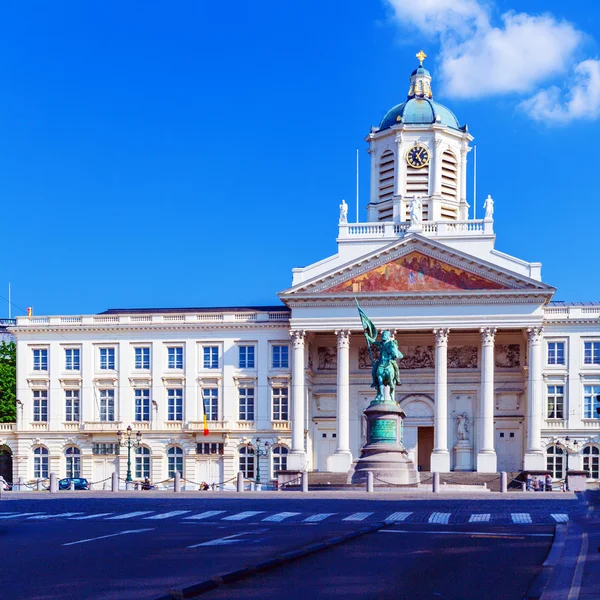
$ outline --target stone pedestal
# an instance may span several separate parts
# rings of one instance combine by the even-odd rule
[[[473,457],[471,444],[469,440],[459,440],[454,447],[455,455],[455,464],[454,471],[473,471]]]
[[[406,415],[396,403],[389,400],[378,404],[372,403],[364,412],[367,419],[367,444],[362,448],[361,453],[351,478],[352,483],[365,483],[367,479],[367,471],[373,471],[375,486],[384,486],[388,484],[410,484],[419,482],[418,473],[402,443],[402,420]]]

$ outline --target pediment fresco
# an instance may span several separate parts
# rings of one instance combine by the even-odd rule
[[[394,261],[381,265],[365,273],[353,277],[346,281],[322,291],[326,293],[388,292],[434,291],[453,290],[484,290],[507,289],[498,283],[484,278],[425,255],[419,252],[413,252]]]

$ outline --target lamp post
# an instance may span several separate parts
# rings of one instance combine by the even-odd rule
[[[251,446],[256,457],[256,483],[260,485],[260,457],[267,455],[269,450],[270,444],[268,441],[261,442],[261,438],[256,438],[254,443],[250,442],[249,446]]]
[[[568,478],[569,464],[569,453],[572,452],[575,454],[578,453],[578,441],[575,439],[571,445],[571,440],[569,436],[565,436],[564,443],[566,458],[565,478]],[[567,485],[568,487],[568,482]]]
[[[118,444],[123,447],[127,447],[127,468],[126,483],[132,483],[131,466],[131,448],[136,448],[140,446],[142,434],[139,430],[133,437],[131,425],[129,425],[126,430],[125,434],[120,430],[117,431]]]

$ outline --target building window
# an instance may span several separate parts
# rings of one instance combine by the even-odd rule
[[[548,365],[565,365],[565,342],[548,342],[548,354],[547,359]]]
[[[202,388],[203,403],[204,411],[208,420],[214,421],[218,420],[218,388]]]
[[[115,421],[114,408],[115,407],[114,398],[115,394],[113,389],[103,389],[99,391],[99,420],[105,422]]]
[[[79,422],[80,418],[80,390],[65,390],[65,420],[68,422]]]
[[[246,368],[249,369],[255,369],[255,346],[239,346],[239,368],[242,369]]]
[[[218,361],[218,346],[203,346],[203,369],[218,369],[219,366]]]
[[[80,371],[80,349],[76,348],[65,348],[65,370],[72,371]]]
[[[600,341],[598,342],[584,342],[584,364],[589,364],[600,365]]]
[[[139,422],[144,421],[150,421],[150,389],[135,389],[135,420]]]
[[[600,406],[600,385],[589,385],[584,387],[584,418],[589,419],[598,419],[600,416],[597,411]]]
[[[119,445],[112,443],[94,443],[92,446],[92,455],[119,455]]]
[[[33,349],[33,371],[48,371],[48,349]]]
[[[252,387],[239,388],[239,420],[244,421],[254,421],[254,388]]]
[[[180,346],[167,347],[168,359],[168,369],[183,369],[183,348],[184,347]]]
[[[135,466],[135,474],[136,478],[140,479],[145,478],[150,478],[150,449],[145,446],[140,446],[136,449]]]
[[[560,385],[547,385],[547,417],[551,419],[564,419],[564,386]]]
[[[272,368],[276,369],[279,368],[289,368],[289,347],[286,345],[273,345],[272,348]]]
[[[202,442],[197,444],[197,454],[208,455],[215,454],[219,455],[223,455],[224,451],[224,443],[206,442]]]
[[[599,479],[600,475],[600,449],[596,446],[585,446],[582,451],[583,455],[583,469],[588,472],[589,476],[593,479]]]
[[[183,476],[183,448],[176,446],[174,446],[169,448],[167,452],[168,460],[168,478],[174,477],[175,472],[179,472]]]
[[[75,447],[70,447],[65,450],[66,460],[66,477],[75,478],[80,478],[80,452],[79,448]]]
[[[48,478],[48,466],[49,462],[48,453],[48,449],[43,447],[38,447],[34,449],[34,478]]]
[[[150,370],[150,347],[134,347],[135,363],[135,370]]]
[[[33,420],[36,422],[47,422],[48,414],[48,394],[46,390],[33,390]]]
[[[272,457],[273,471],[274,475],[277,471],[287,470],[287,464],[288,448],[284,446],[276,446],[272,448]]]
[[[275,387],[272,392],[272,406],[273,420],[288,420],[288,387]]]
[[[171,388],[167,389],[168,405],[168,421],[183,421],[182,411],[183,412],[183,388]]]
[[[548,447],[546,452],[547,456],[547,470],[551,472],[552,477],[555,479],[562,479],[564,475],[563,468],[563,461],[564,451],[559,445],[552,445]]]
[[[254,451],[251,447],[247,446],[243,446],[239,448],[239,469],[243,474],[245,478],[250,479],[254,479],[255,475],[255,460]]]
[[[115,348],[99,348],[100,366],[100,370],[115,370]]]

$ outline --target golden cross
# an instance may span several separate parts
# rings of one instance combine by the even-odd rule
[[[423,62],[423,61],[427,56],[421,49],[416,55],[420,62],[420,66],[422,66]]]

